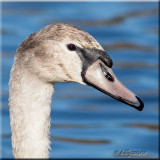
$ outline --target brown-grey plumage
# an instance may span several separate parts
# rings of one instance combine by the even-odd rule
[[[52,24],[32,34],[25,40],[21,44],[17,50],[14,63],[11,72],[9,86],[9,96],[10,116],[12,135],[12,143],[13,153],[15,158],[49,158],[49,150],[50,146],[49,135],[51,103],[51,99],[54,89],[54,84],[57,82],[76,82],[89,85],[113,97],[114,98],[140,110],[143,110],[143,102],[133,93],[123,86],[111,70],[112,64],[112,60],[99,43],[88,33],[74,26],[66,24]]]

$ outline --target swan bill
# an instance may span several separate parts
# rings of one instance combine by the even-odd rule
[[[138,97],[131,91],[124,86],[118,79],[113,72],[111,68],[104,64],[104,62],[100,59],[98,59],[88,67],[83,75],[83,79],[85,83],[93,87],[110,96],[117,100],[129,105],[135,108],[140,111],[143,109],[144,105],[143,101]]]

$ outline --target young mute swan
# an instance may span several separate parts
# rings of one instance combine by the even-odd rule
[[[111,69],[112,65],[112,60],[99,43],[88,33],[74,26],[66,24],[52,24],[32,34],[25,40],[21,44],[18,49],[14,60],[14,64],[11,71],[9,87],[10,87],[9,94],[10,117],[10,121],[12,133],[12,143],[13,153],[15,158],[48,158],[50,146],[49,134],[51,105],[51,99],[54,89],[54,84],[57,82],[77,82],[82,84],[91,86],[116,99],[133,107],[141,111],[143,108],[143,101],[122,85]]]

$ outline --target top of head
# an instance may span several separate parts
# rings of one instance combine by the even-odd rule
[[[46,40],[47,41],[50,40],[63,43],[64,42],[68,43],[66,44],[73,43],[83,48],[93,48],[103,50],[103,49],[99,43],[87,32],[75,26],[74,26],[67,24],[51,24],[36,32],[30,35],[27,39],[22,42],[17,51],[22,53],[23,52],[27,51],[34,48],[38,46],[42,43],[44,44]]]

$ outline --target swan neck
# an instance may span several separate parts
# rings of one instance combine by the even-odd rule
[[[12,69],[11,74],[9,86],[10,86],[9,100],[10,112],[10,122],[12,133],[12,143],[13,153],[15,158],[48,158],[49,156],[50,141],[49,138],[50,116],[51,109],[50,104],[51,106],[51,100],[53,92],[53,85],[44,82],[39,79],[34,75],[25,69],[15,64]]]

